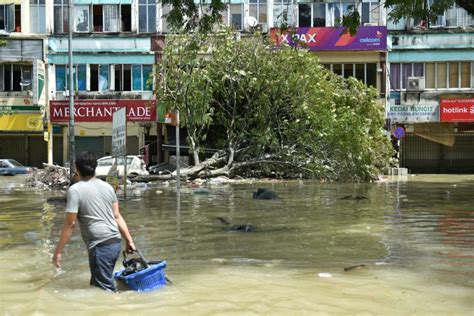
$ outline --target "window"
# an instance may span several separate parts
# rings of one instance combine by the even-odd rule
[[[14,31],[17,32],[21,32],[21,5],[15,5],[14,22],[15,27]]]
[[[69,91],[69,75],[68,66],[64,65],[55,65],[56,83],[56,91]],[[86,91],[87,87],[87,68],[85,64],[74,65],[74,85],[73,89],[80,91]]]
[[[13,5],[0,5],[0,30],[6,31],[7,32],[11,32],[15,31],[15,5],[11,4]]]
[[[74,8],[74,19],[75,31],[78,32],[89,32],[90,30],[89,14],[90,10],[89,6],[85,5],[75,5]]]
[[[447,88],[447,64],[445,63],[437,63],[437,83],[436,88]]]
[[[119,6],[117,5],[104,5],[103,8],[103,22],[104,32],[119,32]]]
[[[131,5],[121,5],[120,10],[121,8],[121,31],[124,32],[131,32]]]
[[[235,30],[242,30],[243,28],[243,19],[244,13],[243,15],[244,5],[242,4],[230,4],[230,8],[231,24]]]
[[[334,64],[330,65],[330,67],[334,73],[341,76],[345,78],[354,77],[359,80],[363,82],[368,86],[376,87],[377,79],[377,63],[356,64],[348,63],[346,64]]]
[[[109,65],[90,65],[90,91],[105,91],[109,90]]]
[[[452,62],[450,63],[449,64],[449,88],[459,88],[459,71],[458,67],[459,67],[458,63]]]
[[[325,27],[326,25],[326,4],[324,3],[313,3],[313,27]]]
[[[115,91],[131,91],[131,65],[115,65]]]
[[[400,63],[391,63],[390,66],[390,82],[391,90],[400,90]]]
[[[369,63],[367,64],[366,65],[366,80],[365,82],[367,86],[377,87],[377,75],[376,77],[377,71],[377,64],[375,63]]]
[[[152,71],[152,66],[150,65],[133,65],[132,67],[133,87],[132,87],[134,91],[151,91],[152,89],[152,85],[149,81]]]
[[[139,33],[152,33],[156,32],[156,0],[139,0]]]
[[[343,77],[345,78],[354,77],[354,69],[353,64],[344,64],[343,66],[344,75]]]
[[[54,0],[54,32],[57,33],[67,33],[68,31],[68,1],[70,0]]]
[[[46,31],[46,23],[45,4],[45,0],[30,0],[30,31],[33,33],[45,33]]]
[[[93,27],[93,31],[96,32],[103,32],[104,30],[103,26],[104,22],[103,15],[103,6],[101,5],[93,5],[92,8],[93,17],[92,19]]]
[[[406,89],[408,77],[411,77],[412,75],[412,64],[410,63],[403,63],[402,66],[401,85],[402,89]]]
[[[398,63],[391,63],[390,81],[392,90],[397,90],[400,82],[405,90],[403,82],[408,74],[408,76],[425,77],[425,89],[452,89],[469,88],[474,85],[472,81],[474,63],[468,62],[442,62],[436,63],[432,62],[430,63],[406,63],[402,64]],[[402,69],[400,74],[400,68]],[[410,68],[413,70],[410,72]]]
[[[267,21],[267,1],[265,0],[249,0],[249,15],[257,19],[258,23],[266,23]]]
[[[426,63],[425,68],[426,66],[425,83],[425,87],[428,89],[434,89],[435,87],[435,80],[436,76],[435,67],[435,63]]]
[[[407,82],[409,77],[425,77],[425,71],[423,63],[390,63],[390,81],[391,89],[393,90],[406,89]]]
[[[93,32],[117,32],[121,31],[126,32],[131,32],[131,5],[124,5],[109,4],[105,5],[91,5],[93,6],[77,5],[74,8],[74,16],[75,32],[88,32],[92,29]],[[65,4],[65,12],[67,12],[67,0],[63,0]],[[58,21],[58,29],[61,28]],[[64,26],[63,29],[68,27]],[[54,0],[57,1],[62,1],[60,0]]]
[[[274,24],[277,26],[288,25],[292,25],[294,24],[293,17],[293,5],[292,0],[276,0],[274,1],[273,12]]]
[[[461,84],[461,88],[470,88],[471,84],[470,79],[471,74],[470,73],[471,64],[468,62],[462,62],[461,64],[460,62],[461,75],[460,73]]]
[[[299,27],[311,27],[311,13],[312,7],[311,9],[311,4],[304,3],[300,3],[298,7],[298,23]]]
[[[466,27],[474,25],[474,19],[467,11],[462,8],[458,7],[456,5],[451,8],[447,10],[441,15],[438,16],[436,21],[430,25],[432,26],[439,27]],[[434,4],[436,0],[428,0],[428,6],[430,7]]]
[[[27,65],[9,64],[0,65],[0,91],[27,91],[32,90],[32,66]]]

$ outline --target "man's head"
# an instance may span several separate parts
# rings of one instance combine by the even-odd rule
[[[95,170],[97,166],[97,160],[95,154],[91,152],[83,152],[79,154],[78,154],[76,158],[76,169],[80,177],[93,177],[95,174]]]

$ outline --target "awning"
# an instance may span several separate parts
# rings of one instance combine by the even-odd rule
[[[6,114],[0,115],[0,130],[4,132],[9,132],[7,131],[16,132],[26,132],[24,131],[33,132],[43,131],[43,119],[41,113],[22,113],[20,114]]]

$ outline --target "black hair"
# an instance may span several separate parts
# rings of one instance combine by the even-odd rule
[[[94,153],[85,151],[87,152],[82,152],[76,156],[76,167],[78,171],[79,171],[81,176],[87,177],[91,177],[95,175],[95,170],[97,166],[97,161],[96,156]]]

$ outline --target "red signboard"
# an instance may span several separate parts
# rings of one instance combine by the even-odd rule
[[[112,122],[112,117],[114,112],[126,106],[127,121],[132,122],[152,122],[156,121],[156,100],[74,100],[75,115],[74,117],[76,122]],[[69,102],[65,100],[60,101],[50,101],[50,114],[51,122],[69,122]]]
[[[474,122],[474,98],[454,98],[452,99],[441,99],[440,108],[440,121],[445,122]]]

